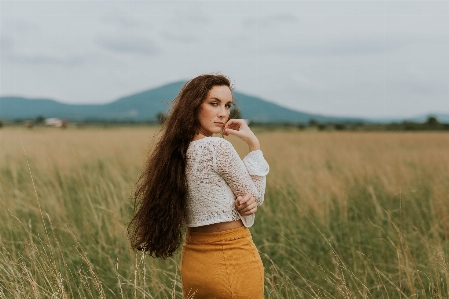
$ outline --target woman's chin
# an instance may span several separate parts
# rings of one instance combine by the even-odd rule
[[[205,130],[203,131],[203,135],[207,136],[211,136],[215,134],[220,134],[222,131],[222,127],[217,127],[219,126],[211,128],[207,130]]]

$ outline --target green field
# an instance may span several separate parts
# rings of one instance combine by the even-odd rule
[[[449,298],[449,134],[441,132],[318,132],[269,130],[257,128],[264,155],[270,165],[264,205],[257,211],[256,222],[251,231],[265,266],[265,298]],[[0,298],[182,298],[179,268],[180,251],[168,260],[154,259],[132,251],[127,240],[126,228],[133,211],[132,191],[148,152],[154,142],[156,127],[59,129],[35,127],[31,130],[9,127],[0,129]],[[247,147],[240,140],[229,138],[243,158]]]

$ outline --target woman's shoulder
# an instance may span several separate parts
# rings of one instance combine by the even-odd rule
[[[232,143],[225,139],[220,137],[205,137],[200,139],[192,141],[190,144],[189,148],[195,151],[195,150],[199,150],[202,148],[206,148],[213,151],[214,152],[221,155],[226,154],[230,154],[234,152],[235,152],[235,150],[232,144]]]
[[[227,140],[223,138],[219,137],[205,137],[200,139],[192,141],[190,144],[192,145],[209,144],[222,146],[229,147],[229,146],[233,147],[231,143]]]

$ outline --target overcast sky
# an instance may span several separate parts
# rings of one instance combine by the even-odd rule
[[[432,112],[449,113],[449,1],[189,1],[1,1],[0,7],[0,96],[13,95],[29,97],[45,97],[68,103],[103,103],[115,100],[120,97],[175,81],[188,79],[203,73],[220,72],[231,78],[237,90],[301,111],[342,116],[379,117],[407,117]]]

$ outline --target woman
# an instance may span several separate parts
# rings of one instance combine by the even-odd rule
[[[165,258],[171,256],[181,243],[184,227],[188,228],[182,251],[181,269],[183,293],[185,298],[263,298],[263,265],[248,229],[254,223],[255,211],[263,201],[267,175],[269,167],[262,154],[258,139],[242,119],[228,119],[233,101],[230,80],[220,75],[201,75],[186,83],[174,101],[161,138],[148,160],[145,169],[138,182],[135,194],[135,209],[136,213],[129,226],[132,248],[148,251],[151,256]],[[211,136],[215,133],[221,133],[225,135],[235,135],[247,143],[250,152],[242,161],[229,141],[221,138]]]

